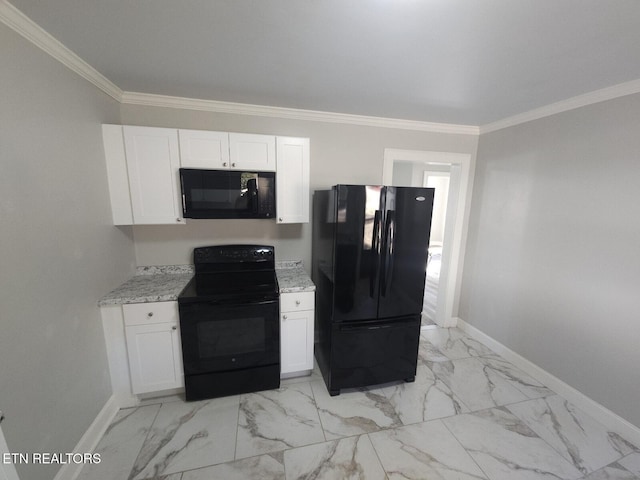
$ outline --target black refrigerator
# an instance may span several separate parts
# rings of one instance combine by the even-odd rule
[[[330,395],[338,395],[341,389],[367,386],[401,380],[409,382],[415,380],[421,316],[434,194],[434,189],[425,188],[353,185],[336,185],[330,190],[315,191],[313,205],[312,277],[316,286],[316,357]]]

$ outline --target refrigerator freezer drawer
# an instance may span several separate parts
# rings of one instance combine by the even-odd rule
[[[331,364],[328,388],[331,394],[338,394],[340,389],[359,387],[403,380],[412,381],[416,373],[418,345],[419,341],[420,321],[418,317],[402,318],[361,324],[336,324],[332,330]]]

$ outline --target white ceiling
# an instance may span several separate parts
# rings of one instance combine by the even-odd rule
[[[640,0],[133,0],[11,0],[12,4],[123,90],[173,96],[464,125],[482,125],[609,86],[640,79]]]

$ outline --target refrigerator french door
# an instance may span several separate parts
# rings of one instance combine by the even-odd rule
[[[330,191],[318,191],[314,196],[313,274],[317,290],[318,349],[316,355],[330,394],[338,394],[341,389],[399,380],[411,381],[415,375],[420,324],[434,190],[425,188],[352,185],[337,185]]]
[[[434,190],[423,188],[338,185],[336,191],[335,256],[335,304],[334,321],[352,321],[396,317],[421,313]]]

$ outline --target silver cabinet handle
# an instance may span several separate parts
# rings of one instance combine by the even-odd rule
[[[226,167],[227,166],[227,162],[223,162],[223,166]]]
[[[172,330],[175,330],[173,331],[177,330],[177,326],[172,326]]]
[[[153,316],[153,312],[149,312],[147,315],[149,316],[147,317],[152,317]]]
[[[281,222],[283,221],[283,218],[281,217],[280,216],[278,220]]]
[[[301,300],[296,300],[295,303],[298,307],[299,306],[301,302],[299,301]]]
[[[287,315],[283,315],[283,320],[286,320],[287,319]]]

